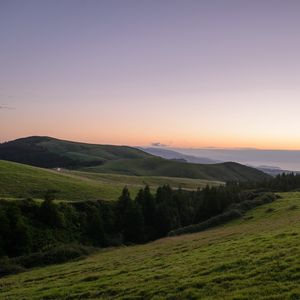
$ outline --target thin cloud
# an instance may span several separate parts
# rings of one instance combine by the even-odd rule
[[[4,105],[0,105],[0,109],[4,109],[13,110],[17,108],[13,107],[12,107]]]
[[[154,142],[150,144],[151,146],[156,147],[166,147],[169,145],[158,142]]]

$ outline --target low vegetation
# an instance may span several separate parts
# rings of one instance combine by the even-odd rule
[[[17,299],[154,299],[204,299],[208,300],[219,299],[300,299],[299,281],[300,257],[300,212],[298,208],[300,204],[300,193],[283,193],[280,199],[247,212],[245,216],[214,229],[198,233],[163,239],[144,245],[118,248],[92,255],[83,260],[37,269],[16,275],[9,276],[1,279],[1,297],[8,300]],[[270,213],[266,213],[267,208],[275,209]]]
[[[40,203],[29,199],[17,201],[0,201],[0,254],[13,257],[33,253],[39,251],[44,251],[62,244],[76,243],[91,246],[105,247],[114,245],[138,243],[144,243],[165,236],[172,230],[204,221],[223,212],[231,205],[235,203],[241,203],[246,200],[254,201],[258,194],[239,191],[238,186],[231,186],[209,187],[195,191],[173,190],[168,186],[159,187],[154,195],[148,186],[140,190],[133,201],[126,187],[117,201],[100,201],[64,202],[54,203],[56,190],[48,190],[45,194],[45,200]]]
[[[182,188],[194,190],[205,187],[207,185],[211,185],[216,186],[224,183],[197,179],[175,178],[153,177],[144,177],[104,174],[100,174],[80,172],[74,172],[63,170],[61,172],[29,166],[22,164],[0,160],[0,197],[5,198],[34,198],[43,199],[46,190],[58,190],[57,199],[74,201],[83,200],[94,200],[98,199],[111,200],[116,200],[121,193],[124,186],[127,186],[132,195],[136,196],[138,190],[148,184],[153,191],[160,185],[167,184],[174,188]]]
[[[200,223],[180,228],[169,232],[168,236],[173,236],[191,233],[199,232],[215,226],[223,224],[227,222],[241,217],[249,210],[261,205],[272,202],[279,198],[279,196],[271,193],[267,193],[259,196],[252,200],[248,200],[238,203],[234,203],[227,208],[224,212],[218,215],[212,217]],[[269,207],[271,208],[266,209],[266,212],[273,212],[273,208]]]
[[[279,196],[273,192],[294,191],[300,187],[300,175],[288,174],[256,182],[230,182],[225,185],[219,183],[199,189],[175,189],[167,185],[160,186],[155,191],[147,185],[139,190],[132,196],[126,186],[116,201],[54,201],[62,188],[66,192],[88,193],[90,187],[101,181],[119,182],[121,178],[130,181],[132,187],[141,179],[120,175],[87,173],[75,171],[56,172],[9,162],[0,162],[2,172],[0,188],[21,191],[25,188],[31,192],[39,192],[43,200],[37,201],[29,198],[17,201],[0,200],[0,256],[1,296],[5,299],[158,299],[283,299],[299,299],[300,293],[297,285],[299,256],[297,252],[300,232],[299,209],[300,193],[284,193]],[[149,178],[153,185],[161,178]],[[160,239],[169,235],[174,237]],[[267,286],[267,292],[261,288]],[[175,179],[165,178],[170,181]]]

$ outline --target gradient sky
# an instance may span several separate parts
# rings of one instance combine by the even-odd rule
[[[300,149],[300,0],[275,1],[209,0],[204,1],[148,0],[67,1],[61,0],[27,1],[0,0],[0,104],[16,108],[10,109],[0,108],[0,141],[31,135],[47,135],[60,138],[99,143],[146,145],[157,142],[176,147],[253,147],[265,149]]]

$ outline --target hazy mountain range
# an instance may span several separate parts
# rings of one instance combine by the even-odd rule
[[[183,160],[190,163],[212,164],[216,163],[232,161],[255,167],[269,174],[276,175],[283,172],[300,171],[300,151],[280,150],[270,150],[248,149],[228,149],[208,148],[198,149],[159,147],[144,147],[143,150],[149,153],[168,159]]]

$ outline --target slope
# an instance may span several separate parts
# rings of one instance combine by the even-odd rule
[[[133,159],[151,157],[151,155],[134,148],[125,146],[99,145],[75,142],[61,140],[50,137],[31,136],[31,137],[23,138],[1,144],[0,145],[0,159],[18,162],[41,167],[53,168],[57,167],[74,168],[79,168],[84,166],[97,165],[102,164],[107,161],[119,159]]]
[[[168,160],[153,156],[138,149],[124,146],[96,145],[65,141],[47,137],[29,137],[5,143],[0,145],[0,159],[18,162],[36,166],[50,168],[61,167],[70,169],[83,170],[105,173],[112,173],[143,176],[160,176],[201,179],[223,181],[243,181],[250,180],[257,181],[262,180],[268,177],[266,174],[253,168],[230,162],[226,163],[205,165],[185,163],[181,162]]]
[[[153,189],[162,184],[168,184],[174,188],[181,187],[187,189],[195,189],[200,188],[206,185],[219,185],[223,182],[215,182],[196,179],[175,178],[155,177],[142,177],[106,174],[99,174],[80,172],[74,172],[62,170],[61,172],[39,168],[17,163],[5,161],[0,161],[0,197],[7,198],[22,198],[27,197],[42,198],[46,189],[53,189],[61,191],[57,194],[58,199],[69,200],[92,200],[96,199],[115,200],[119,197],[124,186],[127,185],[133,197],[135,196],[139,189],[143,187],[147,184]]]
[[[227,181],[248,181],[246,180],[259,181],[268,178],[269,176],[259,170],[232,162],[205,165],[203,164],[195,164],[163,159],[158,157],[153,157],[149,158],[131,160],[127,159],[115,161],[110,161],[105,164],[97,166],[82,168],[82,170],[94,172],[124,174],[140,176],[144,175],[147,176],[165,176],[185,178],[199,178],[208,180]]]
[[[146,245],[112,249],[106,250],[81,261],[37,269],[17,275],[2,278],[1,289],[1,299],[142,299],[276,299],[300,299],[300,208],[300,193],[287,193],[282,195],[281,199],[248,212],[245,217],[218,228],[195,234],[163,239]]]

